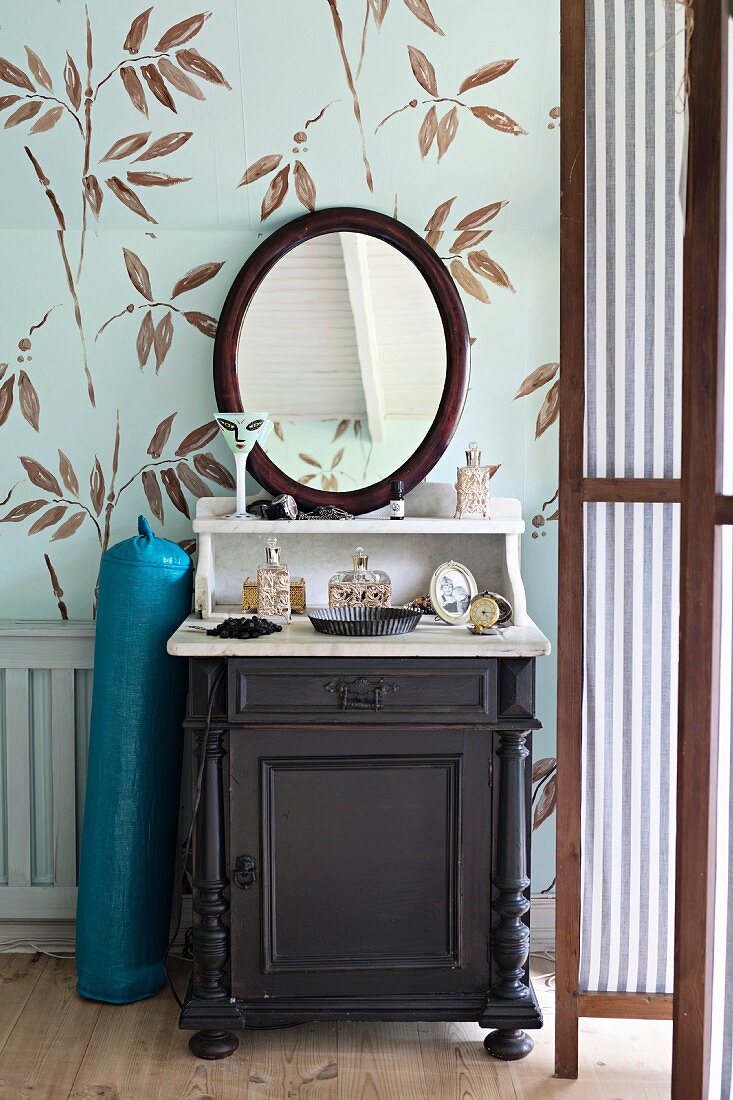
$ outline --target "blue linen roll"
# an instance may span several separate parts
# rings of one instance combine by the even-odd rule
[[[80,861],[76,932],[77,991],[86,998],[113,1003],[127,1003],[155,995],[165,982],[164,959],[167,946],[175,860],[187,663],[166,653],[166,640],[191,610],[192,562],[177,544],[155,537],[145,517],[138,517],[139,535],[113,546],[101,557],[88,772]]]

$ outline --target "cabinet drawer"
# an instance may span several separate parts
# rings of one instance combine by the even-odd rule
[[[495,719],[497,711],[497,661],[492,659],[425,659],[421,660],[343,659],[294,659],[279,661],[268,658],[231,658],[228,663],[228,717],[231,724],[272,721],[359,722],[410,722],[447,724],[472,722],[487,723]]]

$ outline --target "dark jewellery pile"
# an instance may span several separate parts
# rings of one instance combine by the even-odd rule
[[[250,617],[231,617],[218,624],[215,628],[206,630],[207,635],[231,639],[248,640],[282,631],[282,627],[266,619],[255,616]]]

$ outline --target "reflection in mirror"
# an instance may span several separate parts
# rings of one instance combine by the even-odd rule
[[[308,240],[293,249],[270,270],[255,293],[240,331],[237,350],[238,379],[243,408],[267,408],[275,427],[263,447],[271,461],[294,480],[328,492],[360,489],[387,477],[409,459],[425,437],[437,413],[446,379],[446,345],[441,317],[429,287],[414,264],[396,248],[365,233],[328,233]]]

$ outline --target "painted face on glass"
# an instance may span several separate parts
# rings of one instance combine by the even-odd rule
[[[266,413],[228,413],[224,414],[215,414],[215,419],[231,451],[235,453],[250,451],[254,446],[265,434],[269,427]]]

